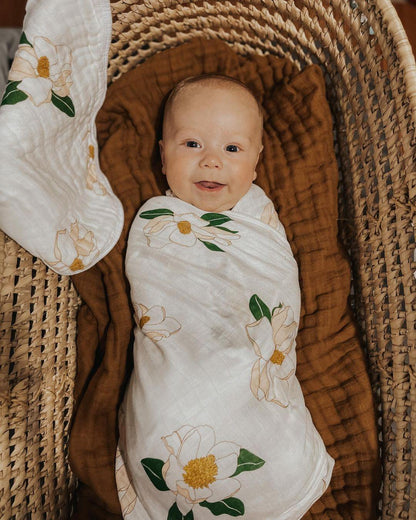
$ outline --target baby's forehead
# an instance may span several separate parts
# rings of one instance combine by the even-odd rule
[[[227,80],[215,79],[209,79],[184,85],[176,94],[171,101],[173,107],[175,102],[180,102],[186,103],[186,101],[191,99],[196,95],[203,95],[206,93],[220,97],[232,94],[237,99],[241,97],[242,100],[250,99],[257,104],[257,100],[248,88],[246,88],[241,84]]]
[[[206,79],[182,85],[179,89],[173,92],[165,107],[164,116],[164,120],[168,119],[172,112],[179,113],[195,102],[195,97],[208,95],[212,99],[222,99],[232,95],[232,102],[230,109],[239,103],[243,107],[252,106],[259,116],[261,127],[263,123],[262,107],[250,89],[240,82],[215,78]]]

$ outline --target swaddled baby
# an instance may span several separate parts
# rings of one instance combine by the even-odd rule
[[[295,343],[300,313],[300,295],[297,266],[273,204],[254,182],[257,162],[262,149],[262,111],[247,87],[230,78],[212,75],[186,79],[176,87],[166,103],[161,150],[163,169],[170,188],[167,196],[152,198],[141,207],[130,231],[126,265],[136,322],[133,372],[119,416],[120,440],[116,463],[117,486],[124,517],[130,520],[210,520],[221,514],[223,518],[240,517],[250,520],[299,520],[327,488],[334,464],[312,422],[295,375],[296,359]]]

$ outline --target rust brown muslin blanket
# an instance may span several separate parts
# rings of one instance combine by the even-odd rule
[[[314,422],[335,462],[333,476],[329,489],[304,517],[310,520],[371,520],[375,518],[379,480],[378,446],[372,393],[363,354],[347,303],[350,283],[348,262],[337,240],[337,190],[338,174],[333,147],[332,122],[321,71],[317,66],[310,66],[300,72],[288,61],[269,56],[239,56],[219,40],[199,40],[159,53],[119,79],[109,88],[106,100],[97,118],[101,166],[124,207],[125,221],[121,237],[115,248],[92,269],[73,278],[83,302],[78,319],[78,370],[76,384],[76,407],[70,439],[70,456],[73,469],[80,480],[77,511],[74,518],[87,520],[121,518],[115,484],[114,463],[117,440],[117,411],[131,367],[131,343],[133,323],[129,299],[129,289],[124,272],[124,256],[129,227],[140,205],[152,196],[163,194],[166,187],[160,166],[157,142],[160,135],[161,109],[166,95],[177,82],[190,75],[216,72],[236,77],[250,86],[262,102],[265,117],[264,150],[259,164],[257,182],[276,205],[299,266],[302,297],[301,321],[297,341],[298,362],[297,375]]]

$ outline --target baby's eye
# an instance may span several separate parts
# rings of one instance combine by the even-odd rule
[[[192,141],[187,141],[186,144],[187,147],[196,148],[200,147],[199,143],[195,141],[190,140]]]
[[[236,145],[227,145],[226,150],[226,151],[231,152],[237,152],[239,151],[239,147]]]

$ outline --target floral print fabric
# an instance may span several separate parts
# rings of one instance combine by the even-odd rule
[[[69,269],[73,272],[85,269],[91,264],[97,252],[96,242],[92,231],[88,230],[81,224],[77,221],[73,221],[68,228],[57,231],[55,240],[54,253],[57,261],[50,264],[55,267],[59,267],[63,266]]]
[[[200,217],[193,213],[175,214],[173,211],[166,208],[161,208],[154,211],[146,211],[139,214],[140,218],[152,220],[144,227],[144,233],[150,247],[161,248],[169,244],[175,244],[187,247],[192,247],[196,245],[198,241],[209,249],[217,251],[223,251],[220,246],[227,246],[231,245],[231,241],[239,238],[238,232],[225,228],[222,224],[231,221],[230,217],[221,214],[213,213],[205,213]]]
[[[293,319],[293,312],[291,308],[282,304],[270,311],[257,295],[253,295],[250,301],[250,308],[254,317],[259,319],[246,326],[248,336],[253,345],[255,353],[258,358],[253,366],[250,385],[252,393],[260,400],[265,399],[284,407],[289,406],[289,383],[295,372],[295,361],[290,355],[294,347],[297,328],[297,324]]]
[[[154,341],[158,341],[168,337],[172,334],[178,331],[181,327],[180,323],[172,317],[167,317],[164,307],[156,305],[148,309],[144,304],[135,304],[135,320],[137,325],[145,335]]]
[[[88,269],[107,254],[119,238],[124,220],[122,207],[101,170],[98,159],[95,118],[105,96],[108,48],[111,36],[111,11],[109,3],[90,0],[60,0],[58,10],[55,0],[43,0],[39,2],[28,2],[23,30],[0,105],[0,154],[2,158],[2,171],[0,175],[0,190],[3,196],[0,212],[1,229],[33,255],[41,259],[58,274],[71,275]]]
[[[243,501],[232,496],[237,494],[241,487],[241,483],[235,476],[244,471],[252,471],[261,467],[265,461],[243,449],[233,442],[227,441],[216,442],[216,437],[213,428],[207,425],[195,427],[186,425],[162,439],[169,453],[169,457],[165,462],[150,458],[144,459],[141,462],[148,476],[158,490],[170,490],[174,494],[175,501],[169,511],[168,518],[178,516],[178,511],[183,517],[194,518],[193,510],[196,505],[208,509],[216,515],[221,514],[236,516],[242,516],[245,510]]]
[[[71,117],[75,115],[73,103],[69,95],[72,82],[71,78],[72,64],[71,50],[66,45],[55,45],[47,38],[39,36],[35,37],[32,44],[23,32],[9,75],[9,81],[1,104],[14,104],[29,98],[35,106],[51,102],[59,109]]]
[[[223,518],[240,517],[250,520],[292,520],[300,518],[322,493],[329,482],[333,464],[310,418],[295,374],[296,360],[295,348],[300,308],[300,298],[296,264],[272,203],[260,188],[254,185],[232,210],[221,213],[206,213],[174,197],[157,197],[149,201],[139,210],[129,235],[126,265],[136,322],[133,372],[123,403],[123,418],[120,422],[120,451],[116,475],[124,517],[128,520],[212,520],[216,515]]]

